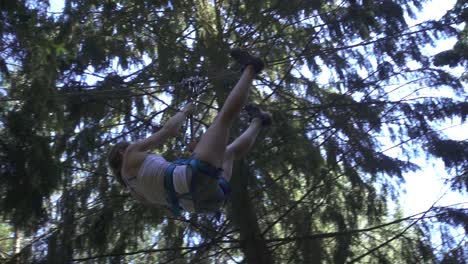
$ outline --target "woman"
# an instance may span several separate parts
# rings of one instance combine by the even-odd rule
[[[130,190],[132,196],[144,203],[151,205],[169,206],[176,215],[183,209],[194,212],[215,212],[225,201],[229,192],[229,182],[232,172],[233,162],[246,154],[253,144],[261,128],[271,124],[271,117],[269,113],[265,112],[254,106],[247,106],[246,109],[252,119],[249,127],[243,134],[227,146],[229,131],[233,123],[246,103],[252,82],[255,76],[263,69],[264,65],[261,60],[240,49],[231,50],[231,55],[243,68],[241,78],[229,95],[213,123],[202,137],[193,152],[192,158],[173,162],[166,161],[162,156],[147,152],[162,145],[170,138],[177,135],[186,117],[195,111],[195,106],[190,103],[174,116],[157,132],[148,138],[137,142],[121,142],[112,147],[109,153],[108,160],[113,173],[121,184]]]

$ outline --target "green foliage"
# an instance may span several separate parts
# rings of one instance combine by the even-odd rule
[[[10,226],[9,226],[5,224],[0,224],[0,260],[4,260],[9,258],[8,257],[12,255],[13,249],[13,233]]]
[[[408,217],[388,213],[389,203],[397,198],[404,173],[419,169],[411,160],[414,152],[443,160],[451,176],[447,183],[460,192],[468,190],[468,158],[466,141],[449,140],[438,128],[445,121],[466,121],[467,109],[464,80],[443,66],[466,66],[466,27],[460,31],[460,25],[466,21],[466,4],[461,0],[438,21],[432,20],[410,27],[406,17],[416,17],[426,1],[371,0],[327,1],[215,1],[67,0],[62,14],[47,13],[47,1],[3,1],[0,5],[0,68],[1,92],[8,95],[0,98],[0,215],[9,224],[0,226],[0,236],[11,237],[12,230],[24,232],[27,238],[18,257],[32,263],[62,263],[75,262],[110,263],[223,263],[240,260],[249,263],[461,263],[466,253],[449,231],[451,226],[461,227],[466,234],[466,210],[457,208],[432,208],[424,214]],[[268,64],[254,86],[250,100],[259,103],[273,114],[275,125],[261,134],[251,153],[234,167],[232,201],[219,221],[208,216],[191,216],[175,219],[162,209],[145,207],[131,199],[107,172],[106,155],[110,145],[121,140],[139,140],[149,135],[184,103],[189,92],[178,83],[184,78],[199,75],[208,79],[207,89],[200,97],[202,108],[195,116],[195,138],[203,133],[239,76],[228,55],[229,48],[239,46],[257,52]],[[456,46],[431,57],[422,48],[447,37],[457,37]],[[183,142],[193,140],[181,136],[163,148],[167,159],[179,156],[187,149]],[[409,159],[396,158],[386,152],[380,139],[390,130],[391,140]],[[443,227],[440,232],[445,241],[442,248],[436,248],[431,238],[435,223]],[[0,251],[11,253],[12,240],[1,240]],[[457,96],[426,96],[436,90],[453,92]],[[232,134],[239,135],[246,124],[236,124]],[[329,76],[329,83],[323,83],[320,73]],[[171,108],[161,102],[171,98]],[[310,70],[312,77],[303,76],[305,70]]]

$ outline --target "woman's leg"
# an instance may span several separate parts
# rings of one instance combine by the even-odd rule
[[[229,136],[229,131],[233,122],[238,116],[245,104],[246,104],[252,81],[256,73],[255,69],[252,65],[248,65],[244,70],[240,79],[229,95],[213,123],[202,137],[194,150],[194,158],[207,162],[214,166],[218,167],[222,166]]]
[[[223,168],[223,177],[228,181],[230,181],[234,161],[239,159],[246,155],[253,145],[257,136],[260,131],[262,127],[262,122],[260,118],[254,118],[251,123],[247,130],[243,132],[243,134],[236,139],[228,146],[224,155],[224,160],[222,168]]]

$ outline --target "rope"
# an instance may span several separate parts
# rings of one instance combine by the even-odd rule
[[[188,101],[191,102],[195,102],[198,96],[202,94],[205,91],[208,84],[208,79],[200,77],[201,76],[198,75],[190,77],[184,79],[180,82],[182,86],[186,88],[188,91],[189,97]],[[188,146],[190,146],[191,141],[193,141],[195,137],[194,121],[193,114],[190,114],[186,122],[186,127],[190,127],[190,140],[186,139],[187,145]]]

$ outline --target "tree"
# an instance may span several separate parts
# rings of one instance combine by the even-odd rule
[[[416,163],[387,155],[378,138],[385,135],[410,158],[415,153],[443,160],[451,176],[450,184],[461,193],[468,189],[467,163],[468,155],[467,142],[447,139],[438,127],[442,121],[467,118],[467,105],[463,79],[451,74],[451,69],[442,66],[467,66],[464,51],[466,32],[458,28],[466,19],[466,5],[460,0],[443,18],[409,26],[408,17],[416,17],[425,1],[299,1],[216,1],[185,1],[67,0],[62,13],[47,13],[48,1],[20,1],[1,1],[0,67],[2,87],[6,94],[0,101],[1,216],[26,236],[23,250],[9,259],[43,263],[85,262],[186,263],[240,262],[251,263],[337,263],[354,262],[387,263],[437,263],[462,262],[467,253],[451,234],[450,226],[462,226],[466,235],[468,211],[460,207],[434,208],[415,216],[391,215],[387,205],[397,199],[405,172],[419,169]],[[207,81],[207,87],[199,99],[206,109],[194,117],[197,123],[192,140],[202,134],[239,75],[238,69],[229,62],[228,49],[237,46],[248,48],[265,58],[268,67],[256,84],[251,100],[263,105],[273,114],[276,126],[264,133],[252,153],[235,167],[232,202],[220,220],[205,216],[172,217],[162,210],[148,208],[132,200],[108,173],[105,158],[109,145],[123,139],[136,140],[146,136],[178,109],[189,94],[181,81],[189,76],[200,76]],[[431,57],[424,53],[423,47],[446,37],[458,37],[458,44],[451,50]],[[187,137],[182,136],[164,147],[168,159],[185,153]],[[437,248],[431,239],[434,223],[442,225],[443,247]],[[418,96],[419,91],[452,90],[456,96]],[[329,74],[329,83],[319,82],[319,74]],[[245,125],[240,121],[234,130],[238,133]],[[303,69],[310,71],[313,77],[303,76]]]

